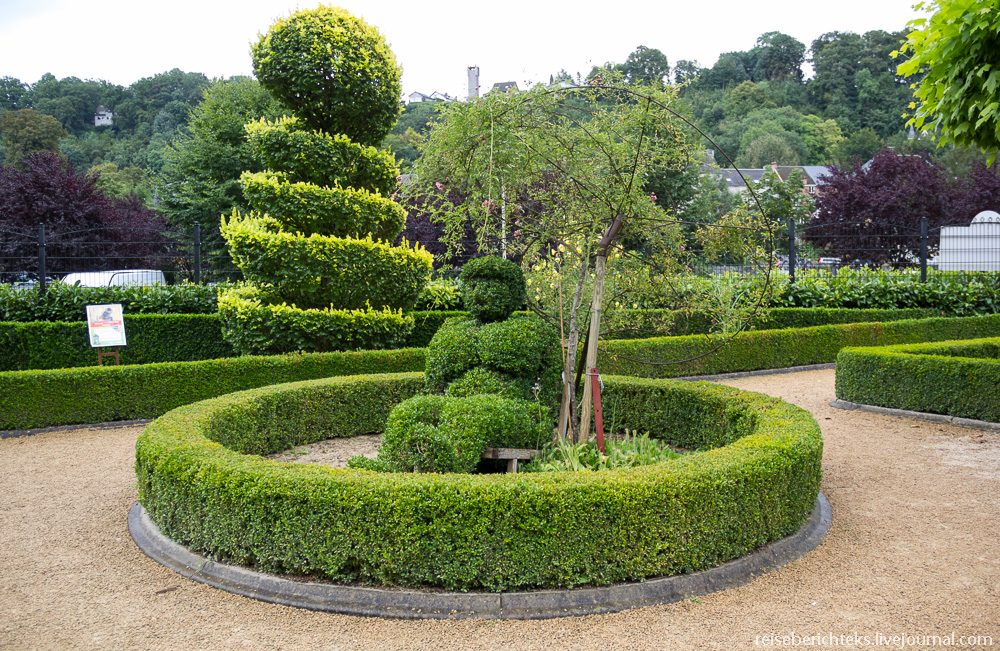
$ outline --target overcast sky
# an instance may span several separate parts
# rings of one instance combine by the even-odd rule
[[[594,64],[623,61],[639,44],[662,50],[672,66],[679,59],[692,59],[710,67],[722,52],[750,49],[759,35],[770,30],[789,34],[808,46],[815,37],[830,31],[900,30],[917,15],[910,0],[839,0],[835,2],[805,3],[788,0],[645,0],[580,0],[575,2],[435,0],[430,1],[346,0],[337,3],[381,29],[403,67],[403,93],[441,91],[463,99],[467,95],[466,68],[478,64],[484,89],[503,81],[529,82],[545,80],[561,69],[586,75]],[[0,0],[0,76],[13,76],[30,85],[48,71],[60,78],[102,79],[126,86],[141,78],[176,68],[213,78],[252,73],[249,44],[276,19],[300,8],[314,8],[318,2],[279,0],[128,0],[116,2],[86,2],[82,0]]]

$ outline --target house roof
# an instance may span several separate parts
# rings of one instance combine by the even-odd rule
[[[738,169],[727,168],[718,170],[726,180],[728,187],[733,188],[741,188],[745,187],[744,178],[748,181],[755,183],[759,182],[765,173],[765,169]]]
[[[497,90],[502,92],[506,92],[511,89],[517,91],[519,90],[516,82],[512,81],[507,82],[500,82],[496,83],[492,86],[491,90]]]

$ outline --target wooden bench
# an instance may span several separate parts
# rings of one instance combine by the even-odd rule
[[[507,473],[516,473],[518,468],[518,460],[522,459],[529,460],[540,455],[540,451],[533,449],[499,448],[486,448],[480,457],[484,459],[507,460]]]

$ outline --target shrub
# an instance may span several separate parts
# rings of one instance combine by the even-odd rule
[[[702,335],[605,342],[601,348],[598,362],[601,372],[642,377],[678,377],[757,370],[834,362],[839,351],[845,347],[913,343],[963,338],[977,338],[995,334],[1000,326],[1000,315],[978,317],[936,318],[887,322],[843,324],[796,329],[741,332],[731,338]]]
[[[401,71],[392,52],[378,30],[340,8],[321,6],[316,9],[299,11],[277,22],[251,48],[255,74],[264,88],[292,110],[309,128],[329,133],[340,133],[361,144],[372,146],[379,144],[395,123],[400,111]]]
[[[548,410],[519,400],[492,395],[480,395],[464,398],[424,395],[412,398],[394,407],[387,420],[382,445],[375,461],[358,456],[351,460],[351,467],[392,472],[449,472],[468,473],[474,471],[485,447],[537,448],[550,437],[551,424]]]
[[[692,449],[711,441],[723,446],[664,464],[615,471],[579,473],[568,472],[485,475],[413,473],[393,474],[276,462],[236,452],[218,444],[218,426],[231,410],[258,415],[232,420],[251,437],[269,441],[261,450],[314,438],[369,432],[376,409],[360,400],[356,382],[365,384],[365,396],[405,392],[391,387],[412,381],[406,376],[329,379],[229,395],[177,409],[148,426],[136,444],[136,470],[140,502],[163,533],[198,552],[268,571],[323,577],[343,583],[499,591],[611,583],[699,571],[740,556],[799,529],[816,502],[821,476],[822,440],[818,426],[807,412],[773,398],[704,383],[605,378],[619,423]],[[320,390],[328,396],[317,409],[311,405]],[[278,420],[269,405],[287,404]],[[269,432],[280,426],[281,437]]]
[[[124,316],[128,345],[119,349],[120,363],[132,365],[165,362],[177,362],[230,357],[234,355],[233,347],[222,339],[220,319],[216,314],[180,314],[174,315],[138,314]],[[0,371],[42,370],[97,365],[97,351],[88,343],[86,322],[71,322],[0,323],[0,347],[6,352],[0,359]]]
[[[540,455],[522,467],[522,472],[589,471],[601,471],[635,467],[660,463],[680,458],[680,454],[650,438],[648,433],[641,436],[627,434],[622,439],[608,439],[605,444],[605,451],[601,452],[595,440],[581,441],[574,444],[565,439],[555,441],[546,446]]]
[[[472,259],[465,264],[460,275],[463,304],[476,320],[487,323],[506,319],[515,311],[523,308],[526,300],[526,285],[522,271],[516,263],[500,258],[491,256]]]
[[[284,382],[336,376],[423,370],[424,350],[403,349],[390,351],[363,351],[347,353],[298,354],[269,357],[246,357],[200,361],[122,366],[108,366],[58,370],[1,372],[0,377],[0,430],[33,428],[82,423],[96,423],[119,420],[154,418],[176,407],[227,393]]]
[[[983,339],[862,348],[844,348],[837,357],[836,394],[840,399],[863,404],[941,414],[1000,423],[1000,337]]]
[[[417,245],[390,246],[405,224],[405,210],[385,195],[398,173],[392,157],[372,149],[390,129],[399,111],[399,67],[380,33],[342,9],[321,6],[278,21],[251,49],[256,73],[262,85],[291,109],[295,119],[250,123],[247,130],[254,153],[274,168],[240,177],[245,197],[255,212],[234,212],[221,231],[238,266],[257,291],[252,297],[241,291],[219,297],[226,335],[241,352],[277,352],[293,346],[301,350],[337,350],[401,345],[413,322],[389,310],[410,309],[431,275],[432,256]]]
[[[460,395],[468,393],[473,387],[502,386],[504,395],[511,395],[527,400],[539,399],[542,404],[552,406],[557,403],[561,390],[561,364],[558,335],[555,330],[534,316],[520,315],[505,320],[481,324],[471,319],[448,319],[428,345],[426,373],[429,392],[441,393],[449,391]],[[480,368],[488,373],[477,372],[473,377],[463,381],[463,375]],[[448,388],[455,382],[462,383],[452,391]]]
[[[253,287],[241,287],[228,290],[219,297],[219,312],[225,338],[239,354],[279,354],[297,351],[316,352],[363,349],[391,349],[402,345],[413,324],[412,318],[386,308],[379,311],[374,310],[298,309],[276,301],[272,296]]]
[[[26,290],[17,290],[8,285],[0,284],[0,322],[57,321],[75,322],[86,318],[85,305],[121,303],[124,313],[133,314],[214,314],[217,310],[217,295],[222,286],[211,286],[190,284],[141,286],[83,287],[56,282],[48,284],[46,292],[40,296],[37,288]]]

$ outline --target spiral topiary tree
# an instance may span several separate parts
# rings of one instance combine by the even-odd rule
[[[414,324],[401,310],[410,309],[429,278],[433,257],[421,247],[391,246],[405,224],[406,211],[390,198],[399,172],[390,154],[374,149],[398,119],[401,71],[379,31],[344,10],[323,6],[279,20],[252,48],[255,73],[263,86],[292,110],[294,116],[271,122],[262,120],[246,125],[251,147],[267,168],[265,172],[242,174],[243,193],[253,210],[246,214],[235,211],[221,226],[229,248],[248,283],[220,294],[219,305],[225,337],[243,354],[279,353],[298,350],[317,351],[399,347]]]

